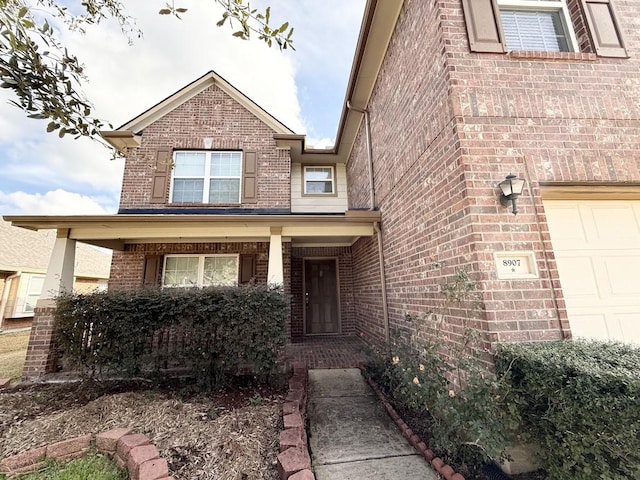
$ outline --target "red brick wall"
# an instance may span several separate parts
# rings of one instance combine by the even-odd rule
[[[251,208],[290,208],[290,159],[287,151],[276,149],[272,130],[219,88],[215,86],[211,86],[149,126],[142,133],[142,143],[140,147],[128,149],[126,157],[120,204],[120,208],[163,208],[166,204],[150,204],[151,187],[156,161],[156,150],[160,148],[185,149],[204,149],[204,138],[213,138],[212,149],[251,150],[258,151],[258,203],[240,206]],[[168,178],[166,188],[168,202],[170,182]]]
[[[382,299],[377,242],[375,237],[363,237],[352,246],[353,266],[353,290],[356,331],[368,340],[384,341],[385,336],[382,312]]]
[[[319,258],[338,258],[338,276],[341,329],[341,335],[351,335],[355,333],[354,309],[355,301],[353,291],[352,256],[350,247],[292,247],[291,252],[291,333],[293,340],[301,340],[304,335],[304,324],[303,259],[308,257]]]
[[[540,194],[541,182],[640,182],[640,163],[637,156],[640,145],[640,62],[634,54],[640,44],[639,0],[616,0],[615,4],[631,59],[607,59],[594,56],[576,0],[569,1],[583,54],[477,54],[469,51],[460,0],[421,1],[406,0],[369,105],[371,121],[377,207],[381,213],[392,335],[407,337],[417,329],[405,314],[444,313],[449,337],[455,342],[465,318],[471,318],[471,325],[488,332],[486,341],[513,341],[561,338],[569,329]],[[540,279],[498,281],[492,252],[505,250],[534,250],[538,265]],[[439,287],[452,279],[458,268],[468,269],[482,296],[480,307],[472,310],[444,304]],[[366,152],[362,130],[348,164],[351,207],[366,207]],[[354,292],[358,300],[366,290],[375,292],[371,259],[376,241],[360,240],[354,247]],[[497,183],[512,171],[528,181],[517,218],[499,205]],[[381,310],[357,316],[359,326],[367,335],[378,335],[382,327]],[[364,299],[355,309],[367,308]]]
[[[266,282],[267,278],[269,242],[246,243],[174,243],[160,244],[156,243],[127,245],[124,252],[114,251],[109,284],[109,289],[128,289],[140,287],[143,283],[144,261],[146,255],[187,254],[256,254],[257,263],[256,268],[256,281],[260,283]]]

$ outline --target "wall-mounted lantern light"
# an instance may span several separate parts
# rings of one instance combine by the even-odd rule
[[[516,200],[521,194],[523,190],[525,181],[516,177],[515,175],[509,174],[506,179],[499,183],[499,186],[502,192],[500,199],[501,206],[507,207],[511,202],[512,208],[512,212],[515,216],[518,212]]]

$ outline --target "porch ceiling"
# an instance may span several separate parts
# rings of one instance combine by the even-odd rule
[[[380,213],[368,211],[348,211],[343,215],[192,215],[140,214],[88,216],[4,216],[5,220],[9,221],[15,226],[32,230],[55,229],[68,230],[68,237],[89,244],[120,250],[124,249],[125,244],[141,243],[180,242],[200,242],[269,241],[273,227],[281,228],[283,240],[306,245],[325,244],[323,245],[352,244],[360,237],[374,235],[373,224],[380,220]]]

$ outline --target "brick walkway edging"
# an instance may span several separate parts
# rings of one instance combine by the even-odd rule
[[[464,476],[457,472],[449,465],[444,462],[441,458],[437,457],[431,449],[429,449],[425,442],[421,440],[403,420],[398,414],[375,382],[365,375],[365,377],[368,383],[380,399],[391,418],[394,420],[404,436],[420,453],[433,467],[440,474],[447,480],[465,480]],[[362,372],[366,369],[361,368]]]
[[[93,446],[99,452],[108,455],[113,458],[119,467],[128,470],[130,480],[174,480],[169,476],[167,459],[161,458],[157,449],[145,435],[132,433],[130,429],[119,428],[103,432],[96,435],[89,434],[61,441],[50,445],[32,449],[4,459],[0,463],[0,472],[7,474],[10,478],[16,475],[35,471],[45,466],[48,460],[64,461],[83,457]]]
[[[306,412],[308,377],[308,370],[305,362],[293,362],[293,375],[289,381],[289,390],[283,408],[283,416],[284,428],[279,437],[279,448],[280,452],[277,456],[277,466],[280,480],[315,480],[315,476],[311,470],[311,463],[307,443],[306,420]]]

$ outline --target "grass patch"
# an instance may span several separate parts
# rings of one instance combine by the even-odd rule
[[[1,334],[0,337],[0,354],[12,353],[27,349],[30,334],[30,330],[20,331],[22,332]]]
[[[125,480],[127,477],[127,472],[118,468],[112,460],[103,455],[93,453],[81,458],[64,463],[53,463],[42,470],[17,477],[18,480]],[[0,479],[6,478],[0,475]]]
[[[30,330],[20,332],[0,335],[0,378],[18,379],[21,377],[25,359],[30,334]]]

